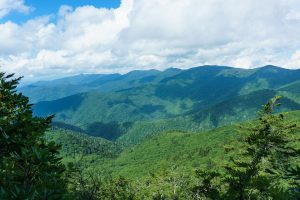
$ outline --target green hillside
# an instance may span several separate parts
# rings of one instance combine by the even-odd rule
[[[118,140],[127,143],[136,144],[149,137],[150,136],[163,132],[171,131],[190,132],[197,132],[206,130],[229,124],[233,124],[251,119],[253,119],[256,115],[259,108],[271,98],[279,94],[280,93],[270,90],[261,90],[245,95],[237,96],[227,101],[222,102],[206,109],[198,112],[186,114],[175,118],[151,120],[145,121],[139,121],[132,123],[126,131]],[[288,98],[281,98],[282,105],[281,108],[276,111],[278,112],[282,112],[290,110],[300,110],[300,104],[296,103]]]
[[[103,172],[110,173],[114,176],[125,176],[133,179],[141,177],[145,177],[152,173],[160,173],[171,170],[176,171],[176,173],[191,174],[197,169],[221,164],[219,161],[227,158],[224,153],[224,145],[228,144],[236,140],[246,132],[240,128],[240,124],[225,126],[207,131],[194,133],[172,131],[166,132],[149,137],[141,143],[129,148],[124,149],[121,153],[120,147],[108,141],[82,134],[58,131],[52,132],[47,135],[49,140],[53,140],[63,145],[63,155],[67,155],[65,159],[70,161],[75,150],[75,155],[83,155],[81,163],[86,172]],[[296,123],[300,125],[300,111],[292,111],[284,114],[290,122]],[[97,147],[102,151],[93,151],[87,154],[79,150],[84,143],[84,150]],[[103,150],[111,153],[112,149],[116,149],[114,156],[103,156]]]
[[[288,70],[272,66],[249,70],[215,66],[204,66],[181,71],[174,69],[167,70],[163,72],[155,71],[134,71],[123,76],[124,83],[120,79],[101,83],[108,87],[109,83],[113,87],[119,87],[118,84],[123,84],[131,82],[131,88],[106,93],[94,92],[82,93],[56,100],[39,102],[34,107],[34,113],[39,116],[56,115],[55,121],[63,122],[77,127],[94,136],[99,136],[111,140],[117,140],[128,143],[137,143],[148,136],[163,131],[175,130],[184,131],[199,131],[250,119],[254,117],[260,106],[276,95],[284,95],[282,111],[295,110],[300,109],[300,100],[298,88],[300,74],[300,70]]]
[[[193,133],[173,131],[166,132],[149,137],[141,143],[129,148],[120,147],[118,143],[114,143],[97,137],[92,137],[85,134],[58,129],[53,130],[47,133],[46,138],[49,141],[54,141],[62,145],[61,153],[64,163],[73,162],[80,169],[83,176],[80,180],[85,184],[93,184],[93,181],[103,180],[102,187],[127,187],[126,191],[135,193],[137,199],[151,199],[162,194],[168,199],[172,199],[172,195],[176,188],[176,193],[181,195],[178,199],[189,199],[191,188],[198,184],[199,179],[197,178],[196,171],[200,169],[222,168],[225,162],[229,160],[231,154],[226,151],[226,146],[234,143],[246,135],[246,131],[240,125],[246,126],[249,122],[243,122],[242,124],[238,124],[222,127],[208,131]],[[284,114],[290,122],[298,123],[298,134],[300,134],[300,111],[291,111]],[[93,185],[87,185],[81,189],[86,192],[93,189]],[[299,147],[299,143],[294,143]],[[236,152],[232,152],[234,156]],[[103,188],[98,190],[101,192]]]
[[[290,98],[291,99],[292,99],[297,102],[300,103],[300,80],[293,82],[289,84],[283,86],[278,89],[281,93],[281,94]]]
[[[125,87],[120,90],[109,89],[102,92],[91,90],[50,101],[42,101],[34,105],[32,114],[28,99],[19,94],[12,97],[22,97],[29,111],[22,116],[30,116],[34,123],[43,119],[38,116],[56,115],[51,125],[51,117],[46,118],[44,131],[48,130],[45,135],[40,134],[40,141],[44,142],[43,138],[53,146],[48,152],[60,153],[61,158],[55,159],[66,171],[67,188],[74,196],[81,195],[80,199],[100,199],[104,197],[109,199],[191,199],[198,199],[199,187],[201,194],[220,192],[224,196],[241,191],[236,189],[245,183],[252,188],[261,187],[263,192],[267,180],[269,190],[273,197],[280,193],[283,198],[298,195],[299,154],[300,114],[299,86],[300,71],[287,70],[272,66],[267,66],[259,69],[247,70],[218,66],[206,66],[180,71],[173,69],[162,72],[151,70],[146,72],[134,71],[124,75],[117,75],[113,78],[109,75],[81,76],[58,80],[55,86],[59,87],[64,83],[74,85],[86,80],[86,85],[99,86],[116,82],[110,88],[117,87],[119,83]],[[11,112],[12,103],[7,105],[7,113],[18,113],[23,107],[17,107]],[[36,160],[40,159],[34,147],[29,146]],[[273,182],[283,188],[284,192],[273,188]],[[12,126],[19,118],[12,118],[7,127]],[[6,132],[2,131],[4,140],[9,141]],[[40,86],[49,86],[47,82],[40,82]],[[37,143],[36,146],[43,146],[48,143]],[[19,120],[21,124],[17,131],[22,130],[22,120]],[[294,123],[287,125],[285,119]],[[29,127],[29,133],[36,130]],[[18,153],[14,154],[19,163]],[[279,98],[281,106],[277,109]],[[121,195],[115,198],[110,195]],[[61,148],[55,147],[56,142]],[[14,133],[15,129],[8,129]],[[260,193],[254,195],[261,197]],[[103,80],[106,78],[115,80]],[[257,115],[258,110],[262,111]]]
[[[192,133],[171,132],[160,134],[124,152],[110,165],[105,167],[112,170],[116,175],[120,175],[128,177],[138,177],[145,176],[151,173],[156,173],[165,171],[174,168],[176,171],[188,174],[192,173],[196,169],[207,166],[214,163],[214,161],[223,158],[223,145],[237,137],[237,132],[234,126],[222,128],[207,132],[190,134]]]
[[[197,112],[187,112],[180,116],[170,115],[174,117],[168,117],[164,111],[157,111],[154,113],[147,113],[140,111],[133,112],[134,108],[137,110],[139,106],[145,108],[140,105],[135,105],[131,107],[118,103],[114,106],[105,105],[105,98],[103,101],[99,100],[102,96],[97,99],[97,95],[95,94],[85,98],[79,109],[74,111],[70,110],[69,114],[70,118],[66,117],[68,113],[58,112],[56,119],[75,125],[85,130],[85,132],[91,135],[98,136],[111,140],[118,140],[126,143],[135,144],[141,141],[151,135],[166,131],[176,130],[177,131],[185,131],[194,132],[214,128],[220,126],[250,119],[254,117],[260,106],[279,93],[272,90],[262,90],[245,95],[240,95]],[[283,105],[280,111],[295,110],[300,109],[299,104],[287,98],[282,98]],[[53,104],[54,109],[59,108],[57,101],[62,101],[72,109],[73,104],[77,103],[71,96],[70,98],[54,101]],[[47,109],[51,108],[51,104],[47,104]],[[119,100],[122,101],[122,96],[119,96]],[[113,114],[118,112],[118,116]],[[124,97],[130,100],[129,97]],[[137,103],[141,103],[139,100]]]
[[[55,128],[45,134],[45,139],[49,141],[54,141],[61,146],[61,153],[63,157],[71,159],[75,159],[82,156],[88,156],[94,154],[102,158],[113,158],[117,156],[122,150],[122,145],[117,143],[112,142],[99,137],[94,137],[81,133],[65,129]]]
[[[240,130],[238,125],[231,125],[222,127],[205,132],[196,133],[169,132],[155,136],[128,150],[122,153],[108,169],[114,169],[115,174],[126,176],[132,176],[137,177],[146,175],[153,172],[168,170],[174,168],[181,172],[192,173],[193,170],[211,165],[218,165],[218,160],[227,159],[224,156],[224,145],[238,139],[238,137],[244,133]],[[300,111],[295,111],[286,114],[290,121],[297,122],[300,126]]]

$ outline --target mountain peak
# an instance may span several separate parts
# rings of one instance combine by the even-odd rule
[[[260,68],[263,69],[268,69],[281,70],[286,70],[283,68],[278,66],[272,65],[267,65]]]

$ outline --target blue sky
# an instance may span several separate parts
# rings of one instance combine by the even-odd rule
[[[30,19],[46,15],[52,15],[56,13],[62,5],[68,5],[74,8],[78,7],[83,6],[91,5],[100,8],[116,8],[120,6],[120,0],[24,0],[24,4],[25,4],[30,7],[30,12],[26,14],[17,12],[12,12],[8,15],[6,16],[2,19],[0,19],[0,23],[9,20],[13,21],[17,23],[21,23],[25,22]]]
[[[170,67],[185,68],[204,65],[223,65],[242,68],[253,68],[271,64],[297,70],[300,66],[300,0],[228,0],[224,1],[216,0],[120,0],[57,0],[0,0],[0,65],[2,70],[8,73],[15,73],[29,80],[42,80],[84,73],[125,73],[132,70],[141,69],[155,69],[162,70]]]

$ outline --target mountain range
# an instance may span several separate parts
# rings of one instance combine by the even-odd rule
[[[38,116],[46,116],[55,114],[56,125],[60,127],[78,129],[88,135],[101,137],[108,140],[124,142],[130,144],[136,144],[151,135],[170,130],[189,131],[196,132],[251,119],[255,116],[260,106],[276,95],[283,95],[281,111],[300,110],[300,70],[290,70],[274,66],[269,66],[253,69],[242,69],[223,66],[201,66],[184,70],[173,68],[162,71],[155,70],[139,71],[133,71],[123,75],[119,74],[87,74],[64,78],[56,80],[33,83],[18,89],[29,97],[34,105],[34,114]]]
[[[174,188],[178,186],[185,188],[185,184],[194,184],[198,182],[196,174],[197,170],[222,168],[224,164],[230,161],[230,155],[237,154],[238,150],[231,153],[227,152],[226,147],[236,143],[249,134],[245,128],[258,122],[256,113],[272,98],[279,95],[283,97],[280,100],[281,106],[276,110],[282,118],[295,127],[295,133],[299,134],[300,120],[300,70],[290,70],[274,66],[269,66],[253,69],[241,69],[223,66],[201,66],[184,70],[172,68],[162,71],[153,70],[139,71],[133,71],[126,74],[83,74],[51,81],[35,82],[17,89],[30,98],[33,108],[34,115],[39,116],[55,115],[52,125],[44,137],[48,141],[53,141],[61,146],[60,154],[63,158],[62,162],[66,164],[71,162],[79,169],[84,179],[94,181],[95,176],[104,179],[124,177],[139,191],[140,199],[150,199],[157,191],[174,193]],[[297,141],[292,145],[300,147]]]

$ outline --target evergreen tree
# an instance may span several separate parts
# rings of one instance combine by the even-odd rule
[[[45,132],[49,127],[53,117],[43,118],[38,118],[33,116],[31,107],[28,98],[16,92],[16,88],[21,78],[14,79],[12,75],[6,75],[0,72],[0,161],[0,199],[62,199],[66,198],[67,183],[66,170],[65,166],[61,164],[61,160],[58,156],[59,147],[53,143],[48,143],[44,141],[43,136]]]
[[[199,184],[191,189],[192,195],[194,199],[221,199],[221,189],[218,179],[220,177],[220,173],[216,171],[210,170],[197,170],[196,173],[196,175],[199,179]]]
[[[206,198],[221,199],[237,199],[241,200],[248,199],[299,199],[299,176],[297,173],[299,169],[299,158],[300,152],[295,145],[299,140],[299,134],[295,134],[296,124],[286,122],[284,114],[275,115],[273,112],[275,107],[279,106],[278,102],[281,97],[275,97],[265,104],[259,114],[259,118],[252,123],[247,127],[242,127],[248,134],[239,142],[234,144],[231,148],[236,155],[231,157],[230,161],[226,164],[224,170],[219,175],[214,171],[207,171],[201,175],[206,174],[205,178],[202,178],[201,184],[192,189],[196,191]]]

